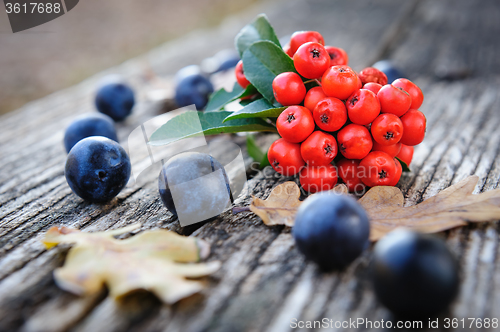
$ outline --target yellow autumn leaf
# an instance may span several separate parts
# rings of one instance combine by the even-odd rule
[[[60,243],[73,244],[68,254],[64,265],[54,271],[54,277],[58,286],[65,290],[78,295],[96,294],[106,285],[108,287],[110,296],[117,299],[135,290],[144,289],[152,292],[164,302],[170,304],[200,291],[203,287],[201,282],[187,279],[210,275],[220,268],[220,262],[213,262],[192,264],[208,256],[209,252],[209,246],[205,241],[191,237],[185,237],[166,230],[150,230],[123,240],[116,240],[114,236],[129,232],[140,227],[140,225],[135,225],[124,228],[105,232],[88,233],[65,227],[53,227],[48,230],[42,241],[48,249]]]

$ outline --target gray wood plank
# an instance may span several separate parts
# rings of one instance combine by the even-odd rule
[[[228,211],[214,220],[199,227],[181,228],[171,214],[162,206],[157,193],[156,174],[146,174],[139,186],[127,187],[116,199],[105,205],[87,204],[72,194],[64,179],[63,170],[65,155],[61,142],[63,130],[75,115],[92,111],[92,99],[94,88],[101,77],[109,73],[120,73],[139,91],[139,104],[133,116],[118,126],[120,141],[129,149],[138,149],[127,144],[128,134],[138,125],[172,106],[152,103],[145,98],[146,92],[156,86],[150,72],[168,75],[184,64],[199,63],[202,58],[231,45],[235,32],[257,12],[265,11],[281,36],[299,29],[319,29],[324,35],[327,43],[345,48],[349,53],[353,68],[358,70],[387,55],[407,71],[423,89],[426,98],[422,110],[428,118],[428,133],[423,143],[416,148],[410,174],[405,174],[399,185],[405,195],[407,205],[416,204],[471,174],[481,177],[475,192],[496,189],[500,176],[499,133],[500,113],[497,106],[498,64],[496,36],[500,23],[496,20],[498,9],[494,1],[484,1],[478,9],[466,1],[411,1],[403,3],[390,0],[373,2],[312,0],[274,3],[261,5],[224,23],[220,28],[192,35],[154,50],[146,56],[133,60],[74,87],[29,104],[17,111],[0,118],[0,293],[0,330],[46,331],[120,331],[129,330],[152,331],[290,331],[289,319],[318,320],[324,317],[340,320],[359,317],[373,320],[392,319],[390,313],[378,304],[371,290],[366,270],[370,255],[368,251],[343,272],[322,273],[304,259],[294,246],[289,227],[265,227],[257,216],[247,212],[234,216]],[[61,224],[89,231],[98,231],[120,227],[141,222],[141,230],[164,228],[205,239],[213,244],[210,259],[223,261],[222,269],[206,280],[207,288],[201,293],[171,306],[163,305],[151,295],[141,293],[132,295],[124,305],[117,304],[100,294],[92,298],[78,298],[58,289],[52,278],[52,269],[61,265],[69,247],[61,245],[46,252],[39,240],[51,225]],[[443,233],[450,247],[460,259],[462,270],[461,294],[446,317],[500,317],[498,222],[485,225],[473,225]],[[248,205],[251,195],[266,197],[275,185],[289,179],[259,173],[247,182],[244,192],[234,203],[238,206]],[[435,69],[455,58],[450,64],[456,68],[465,63],[474,70],[475,77],[462,81],[448,82],[436,80]],[[196,51],[191,54],[179,54],[178,49],[187,45]],[[241,145],[244,139],[226,136]]]

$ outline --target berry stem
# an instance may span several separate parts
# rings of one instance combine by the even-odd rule
[[[271,124],[275,127],[276,127],[276,119],[270,118],[266,119],[268,120],[267,122]],[[276,131],[277,133],[277,130]]]
[[[248,206],[244,206],[246,207],[233,207],[232,212],[234,214],[238,214],[238,213],[250,211],[250,207]]]
[[[306,81],[305,81],[302,83],[307,84],[312,82],[316,82],[320,87],[321,85],[321,84],[319,80],[317,79],[311,79]]]

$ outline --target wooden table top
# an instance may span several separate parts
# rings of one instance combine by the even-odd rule
[[[389,58],[423,89],[425,100],[421,108],[428,120],[427,135],[423,143],[416,148],[410,172],[404,175],[398,186],[404,193],[407,205],[414,205],[472,174],[479,175],[477,193],[497,188],[500,175],[500,111],[499,107],[500,29],[500,5],[494,0],[477,2],[464,0],[424,1],[347,1],[312,0],[308,1],[284,1],[262,4],[212,30],[194,33],[153,50],[148,54],[102,73],[76,86],[33,102],[0,118],[0,331],[290,331],[292,318],[304,321],[326,318],[342,321],[359,318],[372,320],[391,319],[391,314],[376,301],[366,275],[371,249],[343,272],[321,273],[313,264],[307,263],[295,247],[289,228],[264,226],[258,217],[249,212],[233,215],[228,211],[209,223],[183,228],[163,206],[158,194],[157,174],[147,173],[140,185],[129,186],[107,205],[88,204],[71,192],[64,177],[65,153],[62,142],[64,130],[76,115],[93,111],[93,94],[98,80],[106,74],[119,73],[138,90],[139,101],[132,116],[118,126],[119,139],[128,150],[127,137],[134,128],[162,112],[173,108],[173,104],[153,102],[145,97],[155,84],[150,72],[168,76],[184,65],[196,63],[220,49],[230,47],[237,30],[259,12],[266,12],[280,36],[298,30],[319,30],[325,37],[326,43],[346,48],[353,68],[358,71],[380,59]],[[202,293],[170,306],[161,304],[154,296],[140,293],[130,297],[125,304],[117,304],[103,293],[92,297],[78,297],[58,289],[52,277],[52,271],[63,263],[69,247],[62,245],[47,251],[39,240],[52,225],[64,225],[90,231],[113,229],[138,222],[142,224],[141,230],[163,228],[202,238],[213,244],[209,260],[221,260],[222,268],[206,280],[207,287]],[[460,295],[444,318],[500,318],[500,255],[498,222],[464,227],[443,233],[450,248],[460,259],[462,280]],[[236,201],[237,206],[248,205],[251,195],[266,197],[275,185],[291,179],[258,175],[249,180],[242,195]],[[462,79],[454,79],[464,73],[469,75]]]

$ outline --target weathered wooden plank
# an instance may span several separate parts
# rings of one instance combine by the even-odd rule
[[[305,261],[295,248],[289,228],[264,226],[258,217],[246,212],[233,217],[228,210],[215,220],[200,227],[181,228],[157,197],[156,174],[146,174],[139,187],[129,187],[109,204],[95,205],[84,202],[71,193],[65,182],[62,170],[65,156],[61,142],[63,130],[73,116],[92,110],[92,93],[99,76],[76,87],[50,96],[3,117],[0,123],[0,257],[0,330],[102,331],[144,330],[193,331],[210,330],[289,331],[289,319],[318,320],[324,317],[340,320],[360,317],[374,320],[391,319],[391,315],[377,303],[369,285],[366,270],[370,253],[366,253],[343,272],[322,273]],[[324,33],[327,43],[346,48],[351,56],[351,64],[358,70],[387,54],[404,68],[423,88],[426,98],[423,108],[428,120],[428,134],[425,141],[416,148],[411,174],[406,174],[400,184],[409,205],[415,204],[470,174],[481,176],[476,192],[497,188],[500,176],[499,133],[500,114],[496,107],[498,78],[490,72],[498,66],[498,58],[492,56],[500,43],[483,44],[481,40],[472,41],[477,50],[463,52],[464,28],[471,24],[476,34],[487,29],[487,39],[496,33],[500,25],[493,18],[498,10],[493,1],[485,1],[477,15],[463,15],[471,7],[466,1],[440,2],[426,1],[398,3],[389,0],[377,2],[316,0],[308,2],[289,2],[257,7],[254,11],[265,9],[280,34],[287,34],[299,29],[318,29]],[[44,231],[56,223],[91,231],[98,231],[136,223],[143,224],[140,231],[160,227],[204,238],[213,244],[210,260],[223,261],[222,269],[206,280],[207,288],[201,293],[172,306],[162,305],[150,295],[136,293],[123,306],[104,298],[104,294],[88,299],[75,297],[56,288],[50,272],[61,264],[68,247],[59,247],[46,251],[39,242]],[[500,301],[498,270],[498,224],[473,225],[445,233],[450,247],[460,258],[463,282],[460,296],[447,317],[494,317],[499,315]],[[139,93],[139,105],[132,117],[118,126],[120,141],[129,148],[126,137],[138,125],[156,115],[161,107],[144,99],[144,93],[154,85],[148,77],[150,68],[160,73],[172,74],[176,66],[198,62],[210,51],[231,44],[236,29],[252,17],[230,21],[222,28],[167,45],[140,59],[132,61],[115,70],[131,81]],[[449,60],[455,51],[472,68],[477,69],[477,78],[451,83],[433,81],[435,67]],[[266,197],[274,185],[288,179],[275,177],[273,172],[259,173],[248,182],[244,192],[235,202],[239,207],[248,204],[251,196]],[[192,54],[179,54],[175,49],[186,45],[198,50]],[[213,46],[209,37],[217,39]]]
[[[66,331],[69,326],[73,326],[79,321],[104,298],[105,294],[104,289],[102,293],[85,297],[77,297],[67,293],[65,293],[58,297],[47,301],[38,311],[29,317],[28,318],[20,330],[27,332],[33,331],[35,332],[40,331],[42,326],[44,331],[51,331],[53,332]]]
[[[418,8],[406,25],[405,36],[390,55],[398,65],[404,65],[405,71],[413,77],[420,76],[434,77],[437,72],[459,73],[465,69],[474,77],[489,77],[496,76],[499,71],[500,61],[497,56],[500,50],[500,45],[496,36],[500,33],[500,28],[497,22],[500,11],[498,4],[495,0],[488,0],[477,3],[466,1],[455,1],[449,0],[436,2],[431,0],[420,1]]]

